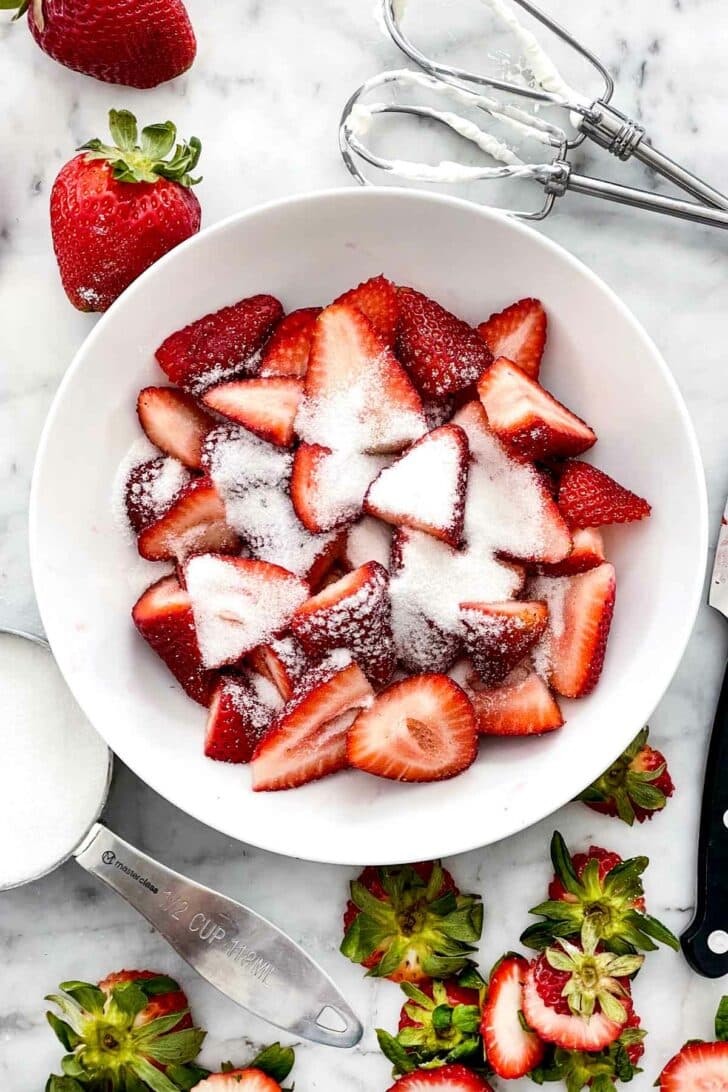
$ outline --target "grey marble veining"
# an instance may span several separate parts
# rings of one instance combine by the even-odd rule
[[[358,81],[401,60],[374,23],[371,0],[319,0],[305,4],[188,0],[200,43],[198,62],[185,78],[150,93],[105,86],[54,66],[36,47],[23,27],[0,19],[0,87],[3,164],[0,174],[0,609],[4,621],[33,628],[37,623],[26,553],[27,495],[34,452],[46,412],[62,374],[95,319],[72,311],[62,294],[50,247],[47,198],[55,172],[85,138],[103,134],[109,106],[129,106],[146,122],[173,117],[183,134],[202,137],[204,182],[199,188],[206,225],[266,198],[349,182],[337,155],[336,128],[341,105]],[[183,980],[199,1022],[210,1029],[203,1059],[239,1058],[272,1037],[271,1029],[230,1004],[189,972],[141,919],[72,863],[31,887],[0,895],[0,1087],[6,1092],[40,1089],[59,1054],[43,1017],[43,995],[64,977],[95,979],[122,965],[166,969]],[[679,791],[665,815],[633,831],[575,805],[504,843],[448,861],[462,887],[482,890],[487,908],[482,960],[486,968],[528,922],[527,909],[544,895],[549,835],[556,824],[575,847],[598,841],[628,855],[645,852],[653,859],[646,880],[650,909],[678,932],[689,919],[693,895],[694,843],[705,742],[726,652],[726,633],[720,620],[704,607],[682,665],[652,720],[655,739],[667,751]],[[572,197],[541,229],[583,259],[614,288],[650,331],[674,371],[696,425],[707,472],[714,534],[728,481],[723,423],[728,417],[728,382],[725,369],[728,235]],[[388,1065],[377,1052],[373,1027],[394,1027],[400,1000],[396,986],[366,980],[336,952],[350,870],[284,860],[233,842],[174,809],[124,769],[118,767],[107,818],[118,832],[174,867],[250,903],[304,943],[343,986],[368,1027],[360,1048],[347,1053],[301,1044],[295,1074],[300,1090],[375,1092],[388,1086]],[[596,49],[618,77],[617,101],[648,125],[655,141],[719,186],[727,184],[728,160],[723,133],[728,92],[720,76],[728,43],[728,14],[720,0],[656,0],[637,5],[624,0],[552,0],[552,11]],[[650,1032],[644,1072],[632,1085],[636,1092],[646,1092],[669,1055],[687,1037],[709,1035],[721,985],[696,978],[678,955],[663,951],[650,957],[635,987],[636,1006]],[[653,187],[657,182],[637,165],[622,166],[593,153],[584,160],[591,171]]]

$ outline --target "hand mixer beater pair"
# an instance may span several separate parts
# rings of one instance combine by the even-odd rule
[[[388,70],[364,82],[349,99],[343,111],[339,134],[341,153],[351,174],[363,185],[370,181],[363,172],[365,162],[390,176],[409,181],[437,183],[475,183],[506,179],[534,181],[542,186],[545,200],[537,211],[504,210],[529,219],[542,219],[551,211],[557,198],[570,191],[710,225],[728,227],[728,197],[652,146],[642,126],[611,105],[615,83],[600,59],[529,0],[512,1],[566,44],[596,73],[602,90],[594,97],[577,92],[565,81],[533,32],[523,24],[506,0],[482,0],[503,31],[507,30],[522,56],[517,69],[489,74],[434,59],[413,43],[403,28],[404,0],[381,0],[382,21],[393,41],[418,69]],[[475,165],[445,160],[432,165],[379,155],[369,143],[376,123],[396,114],[435,122],[468,141],[498,165]],[[634,157],[697,200],[685,200],[576,173],[570,158],[575,148],[590,139],[622,161]],[[525,161],[513,148],[511,138],[539,149],[538,162]],[[444,110],[411,100],[425,93],[446,101]],[[488,117],[489,129],[455,111],[460,107]],[[374,91],[388,94],[390,101],[371,101]],[[449,0],[439,10],[451,11]],[[423,0],[409,0],[413,8]],[[410,101],[400,101],[404,93]]]

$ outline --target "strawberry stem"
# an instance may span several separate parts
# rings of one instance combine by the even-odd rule
[[[176,182],[184,187],[191,187],[202,179],[192,177],[191,172],[197,165],[201,152],[201,141],[193,136],[188,142],[176,143],[177,129],[170,120],[145,126],[139,135],[136,117],[130,111],[112,109],[109,113],[109,127],[113,144],[106,144],[98,139],[91,139],[77,150],[87,152],[87,159],[103,159],[110,163],[113,176],[117,181],[132,183],[143,182],[153,184],[162,179]]]

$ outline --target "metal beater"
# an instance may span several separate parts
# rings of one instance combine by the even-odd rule
[[[506,178],[534,180],[544,188],[544,203],[538,211],[506,210],[526,219],[542,219],[551,211],[557,198],[570,191],[709,225],[728,227],[728,197],[658,150],[648,140],[644,127],[610,104],[615,83],[600,59],[529,0],[512,0],[593,66],[603,90],[595,97],[586,97],[568,85],[529,29],[522,25],[506,0],[482,0],[518,41],[528,79],[521,82],[446,64],[429,57],[414,44],[402,28],[403,0],[381,0],[382,21],[395,44],[420,69],[389,70],[369,79],[356,90],[344,107],[339,130],[340,150],[349,172],[362,184],[370,184],[359,165],[363,162],[406,181],[455,183]],[[434,165],[384,157],[374,152],[365,139],[376,119],[395,114],[408,115],[442,124],[487,154],[498,166],[470,166],[447,160]],[[573,150],[588,139],[623,161],[633,156],[696,199],[697,203],[576,173],[569,158]],[[399,92],[415,88],[427,91],[451,104],[476,108],[517,138],[527,138],[553,153],[548,162],[524,162],[508,143],[452,110],[396,101],[366,101],[372,92],[380,88]],[[567,112],[572,133],[542,115],[555,107]],[[531,103],[531,110],[484,93],[484,88]]]

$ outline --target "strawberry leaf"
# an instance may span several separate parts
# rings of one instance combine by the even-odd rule
[[[102,1014],[106,1000],[106,996],[103,991],[96,986],[88,983],[73,980],[60,983],[59,988],[71,997],[87,1012],[95,1014]]]
[[[728,1042],[728,996],[723,996],[720,1001],[715,1020],[715,1031],[716,1039],[721,1042]]]
[[[292,1070],[295,1060],[295,1053],[292,1047],[284,1047],[278,1041],[261,1050],[249,1064],[249,1068],[258,1068],[280,1084]]]
[[[143,1049],[145,1055],[163,1064],[173,1062],[181,1064],[194,1060],[200,1051],[206,1032],[200,1029],[192,1028],[164,1035],[150,1043],[145,1043]]]
[[[49,1024],[66,1051],[73,1051],[76,1045],[82,1041],[80,1036],[65,1022],[61,1020],[52,1012],[48,1011],[46,1017]]]
[[[198,183],[201,178],[193,178],[191,173],[198,164],[201,152],[201,142],[194,136],[189,141],[175,144],[176,128],[172,122],[168,121],[147,126],[142,130],[140,146],[138,142],[138,128],[135,116],[126,110],[111,110],[109,116],[109,126],[113,144],[107,144],[96,138],[85,143],[77,150],[87,152],[87,159],[101,159],[109,163],[114,179],[121,182],[157,184],[162,178],[175,182],[184,187],[189,187]]]

